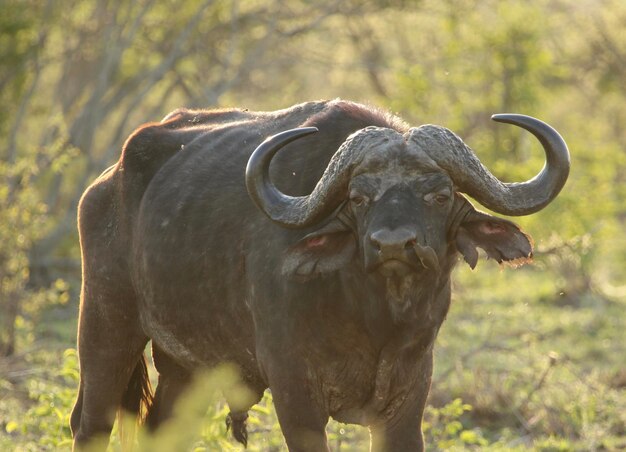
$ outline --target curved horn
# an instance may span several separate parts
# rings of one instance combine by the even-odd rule
[[[359,161],[364,148],[361,144],[365,141],[374,145],[391,133],[399,134],[389,129],[370,127],[355,132],[343,143],[335,153],[313,191],[310,195],[293,197],[283,193],[270,181],[269,172],[270,163],[274,155],[282,148],[293,141],[318,131],[314,126],[284,131],[269,138],[256,148],[249,159],[246,170],[246,185],[249,194],[257,205],[270,219],[284,227],[295,228],[303,228],[319,222],[331,213],[341,202],[346,193],[350,175],[355,163]]]
[[[530,131],[542,144],[546,157],[546,162],[540,173],[528,181],[517,183],[503,183],[490,173],[470,148],[457,136],[446,128],[428,125],[412,130],[411,136],[428,154],[437,164],[448,172],[461,192],[467,193],[487,208],[502,214],[516,216],[532,214],[542,209],[556,197],[566,182],[570,166],[570,156],[566,143],[557,131],[547,124],[533,117],[517,114],[500,114],[491,116],[494,121],[512,124]]]
[[[245,174],[247,191],[259,208],[272,220],[280,223],[297,224],[301,223],[298,219],[284,218],[286,212],[294,211],[294,206],[302,203],[304,197],[292,197],[284,194],[270,181],[269,172],[270,163],[275,154],[286,145],[302,137],[318,132],[318,128],[311,127],[287,130],[268,138],[255,149],[248,161]]]

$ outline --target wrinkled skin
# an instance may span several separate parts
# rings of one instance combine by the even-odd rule
[[[325,433],[327,418],[370,426],[373,450],[422,450],[421,420],[431,380],[433,342],[450,306],[450,272],[461,255],[474,268],[478,246],[499,262],[529,260],[532,248],[528,237],[510,222],[476,211],[456,189],[453,179],[409,141],[410,129],[401,121],[365,107],[342,101],[307,103],[271,114],[240,111],[173,113],[161,123],[144,126],[129,138],[118,164],[100,177],[86,192],[79,207],[79,227],[84,268],[79,329],[81,384],[71,423],[76,447],[111,429],[114,411],[121,405],[132,408],[133,389],[141,377],[138,365],[145,345],[150,339],[160,380],[146,420],[154,429],[170,416],[174,402],[190,382],[193,371],[231,361],[258,400],[266,388],[271,388],[280,424],[290,451],[328,451]],[[304,228],[288,229],[272,223],[252,202],[244,185],[244,169],[252,151],[266,136],[304,125],[318,127],[319,133],[286,146],[272,161],[272,179],[286,194],[310,194],[332,156],[350,134],[371,125],[389,130],[385,143],[374,143],[352,170],[344,200],[324,220]],[[245,413],[255,401],[246,406],[231,406],[234,435],[245,443]]]

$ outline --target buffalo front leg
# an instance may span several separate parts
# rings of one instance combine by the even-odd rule
[[[275,363],[268,371],[269,384],[280,426],[290,452],[329,452],[325,429],[328,419],[328,414],[311,389],[310,381],[303,369],[298,368],[293,362],[287,363]]]
[[[324,414],[320,408],[310,401],[310,397],[303,384],[302,379],[299,384],[284,386],[280,385],[276,390],[272,390],[273,398],[279,422],[288,447],[290,452],[325,452],[329,451],[325,430],[329,415]]]
[[[424,450],[424,442],[421,427],[422,412],[405,416],[396,423],[392,423],[379,425],[370,426],[371,438],[371,452],[391,452],[395,451],[420,452]]]
[[[428,353],[422,360],[415,384],[398,410],[390,419],[382,420],[370,426],[371,438],[371,452],[384,452],[403,451],[420,452],[424,450],[424,442],[421,427],[424,410],[431,382],[432,368],[432,354]]]

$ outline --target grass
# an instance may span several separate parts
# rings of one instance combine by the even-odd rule
[[[424,425],[429,450],[526,450],[553,451],[622,450],[626,448],[626,381],[624,327],[625,299],[612,299],[592,291],[563,300],[556,278],[539,265],[515,270],[483,262],[477,271],[461,268],[457,269],[453,305],[437,341],[434,379]],[[76,305],[55,307],[47,312],[38,325],[22,325],[20,348],[23,352],[12,359],[0,361],[0,450],[33,451],[70,449],[69,413],[74,400],[78,374],[74,342]],[[240,451],[244,449],[227,434],[224,421],[227,409],[215,388],[228,379],[213,374],[201,381],[179,410],[180,415],[154,439],[144,435],[139,450]],[[268,392],[263,401],[252,410],[249,422],[249,451],[286,450]],[[343,451],[367,450],[369,435],[366,429],[332,422],[327,429],[332,450]],[[120,443],[114,433],[110,448],[117,451]]]

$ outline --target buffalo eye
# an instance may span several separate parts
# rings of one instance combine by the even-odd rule
[[[439,192],[431,193],[424,196],[424,200],[428,203],[432,205],[436,205],[443,206],[447,205],[447,204],[450,199],[450,194],[447,190]]]
[[[362,206],[366,204],[368,200],[365,196],[358,194],[354,193],[350,195],[350,201],[354,206],[358,207]]]
[[[447,203],[449,199],[449,196],[446,194],[437,194],[434,198],[435,202],[441,205],[443,205]]]

